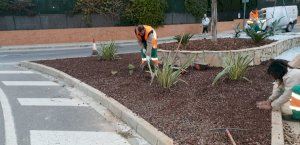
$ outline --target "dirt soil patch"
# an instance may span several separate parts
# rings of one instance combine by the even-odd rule
[[[150,86],[150,81],[148,75],[139,69],[140,58],[138,54],[129,54],[125,55],[120,55],[121,59],[113,61],[100,61],[94,57],[41,61],[39,63],[58,69],[100,90],[109,96],[115,99],[142,117],[174,140],[178,145],[221,145],[230,144],[227,137],[224,132],[209,131],[210,129],[219,128],[233,128],[250,129],[246,131],[231,131],[234,138],[239,145],[271,145],[271,111],[259,110],[255,105],[257,101],[264,100],[270,95],[272,88],[272,80],[266,73],[267,65],[262,65],[249,68],[247,77],[251,79],[252,83],[245,81],[232,81],[224,79],[215,86],[211,85],[213,79],[221,69],[219,68],[213,68],[203,71],[198,71],[191,69],[184,75],[180,78],[188,82],[188,85],[184,83],[178,83],[170,90],[162,89],[156,82]],[[128,66],[129,62],[137,67],[132,75],[129,75]],[[119,71],[113,76],[111,71]]]
[[[274,42],[274,40],[265,40],[260,43],[254,43],[251,39],[241,38],[219,38],[217,42],[213,42],[211,39],[191,40],[186,47],[181,46],[180,50],[189,50],[193,51],[206,50],[216,51],[227,50],[236,50],[250,48],[262,46]],[[158,46],[158,48],[166,50],[171,50],[176,49],[178,44],[175,42],[171,43],[167,43],[161,44]]]

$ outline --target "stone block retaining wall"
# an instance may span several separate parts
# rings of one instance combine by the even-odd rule
[[[263,46],[238,50],[224,51],[205,51],[207,50],[201,51],[182,51],[178,52],[177,59],[178,60],[177,64],[179,64],[179,65],[187,59],[193,56],[194,57],[194,63],[201,64],[209,64],[210,66],[221,67],[223,64],[224,59],[229,55],[231,54],[235,55],[239,54],[244,55],[249,55],[253,60],[250,65],[258,65],[262,62],[273,58],[277,56],[285,51],[290,49],[294,47],[300,46],[300,37],[296,37],[291,39],[286,40],[282,40]],[[171,52],[168,50],[159,50],[158,54],[162,60],[166,56]]]

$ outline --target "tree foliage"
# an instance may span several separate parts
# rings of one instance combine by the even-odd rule
[[[132,25],[145,24],[150,25],[154,27],[158,27],[158,26],[163,24],[165,16],[165,12],[167,8],[167,1],[165,0],[130,0],[129,3],[126,8],[125,11],[121,17],[121,24],[124,25]]]
[[[120,13],[124,10],[125,6],[124,1],[122,0],[77,0],[74,8],[74,12],[79,13],[83,13],[84,17],[83,18],[85,21],[87,25],[91,25],[92,20],[91,19],[91,14],[101,14],[108,15],[112,17],[116,17],[120,15]]]
[[[185,7],[188,13],[192,14],[195,18],[199,20],[199,19],[203,17],[203,15],[207,12],[208,2],[207,0],[185,0]]]

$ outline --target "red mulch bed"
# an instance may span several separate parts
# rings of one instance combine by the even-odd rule
[[[213,68],[203,71],[198,71],[191,69],[184,75],[181,78],[188,82],[188,85],[184,83],[178,83],[170,90],[162,89],[156,82],[150,86],[148,76],[137,68],[132,75],[129,75],[127,67],[129,63],[139,66],[140,61],[139,54],[129,54],[125,55],[121,55],[121,59],[114,61],[99,61],[95,57],[81,58],[76,58],[57,60],[39,61],[38,63],[53,67],[73,76],[102,91],[106,94],[115,99],[145,119],[173,139],[177,144],[184,145],[216,145],[231,144],[223,131],[215,132],[209,130],[216,128],[233,128],[250,129],[246,131],[233,131],[231,132],[238,145],[271,145],[271,110],[259,110],[256,106],[256,102],[265,99],[270,95],[272,88],[272,80],[266,73],[267,66],[262,65],[249,68],[247,77],[251,79],[252,83],[245,81],[232,81],[224,79],[215,86],[211,85],[213,79],[221,69],[219,68]],[[111,71],[118,71],[116,75],[111,75]]]
[[[217,42],[213,42],[211,39],[191,40],[186,47],[181,46],[180,50],[189,50],[193,51],[206,50],[216,51],[225,50],[236,50],[250,48],[262,46],[274,42],[274,40],[265,40],[260,43],[254,43],[251,39],[241,38],[219,38]],[[158,48],[166,50],[173,50],[174,48],[176,49],[178,45],[177,43],[173,42],[174,43],[169,43],[159,44]]]

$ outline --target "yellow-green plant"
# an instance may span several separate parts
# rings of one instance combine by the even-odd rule
[[[133,64],[129,64],[128,66],[129,74],[132,75],[134,71],[135,67]]]
[[[173,40],[174,38],[177,42],[178,44],[181,40],[181,43],[185,48],[188,43],[189,43],[190,39],[195,35],[193,34],[188,33],[183,35],[178,35],[174,36]]]
[[[249,56],[250,55],[234,55],[230,54],[225,60],[224,67],[223,71],[222,71],[215,77],[213,83],[211,84],[215,85],[219,79],[225,76],[227,76],[229,79],[234,80],[236,80],[243,79],[250,80],[245,77],[244,76],[246,72],[248,67],[252,60]]]
[[[173,52],[170,52],[168,56],[164,59],[163,60],[163,64],[162,68],[157,69],[156,75],[158,83],[164,88],[170,89],[169,88],[171,87],[179,81],[181,81],[185,82],[185,81],[179,78],[181,76],[182,72],[186,71],[186,70],[192,63],[194,59],[194,56],[189,57],[181,66],[175,68],[174,66],[174,62],[176,57],[176,53],[175,55],[170,54]]]
[[[108,60],[112,60],[116,59],[117,55],[118,48],[117,47],[114,41],[112,41],[108,44],[102,45],[102,48],[97,48],[98,53],[97,55],[99,59]]]

